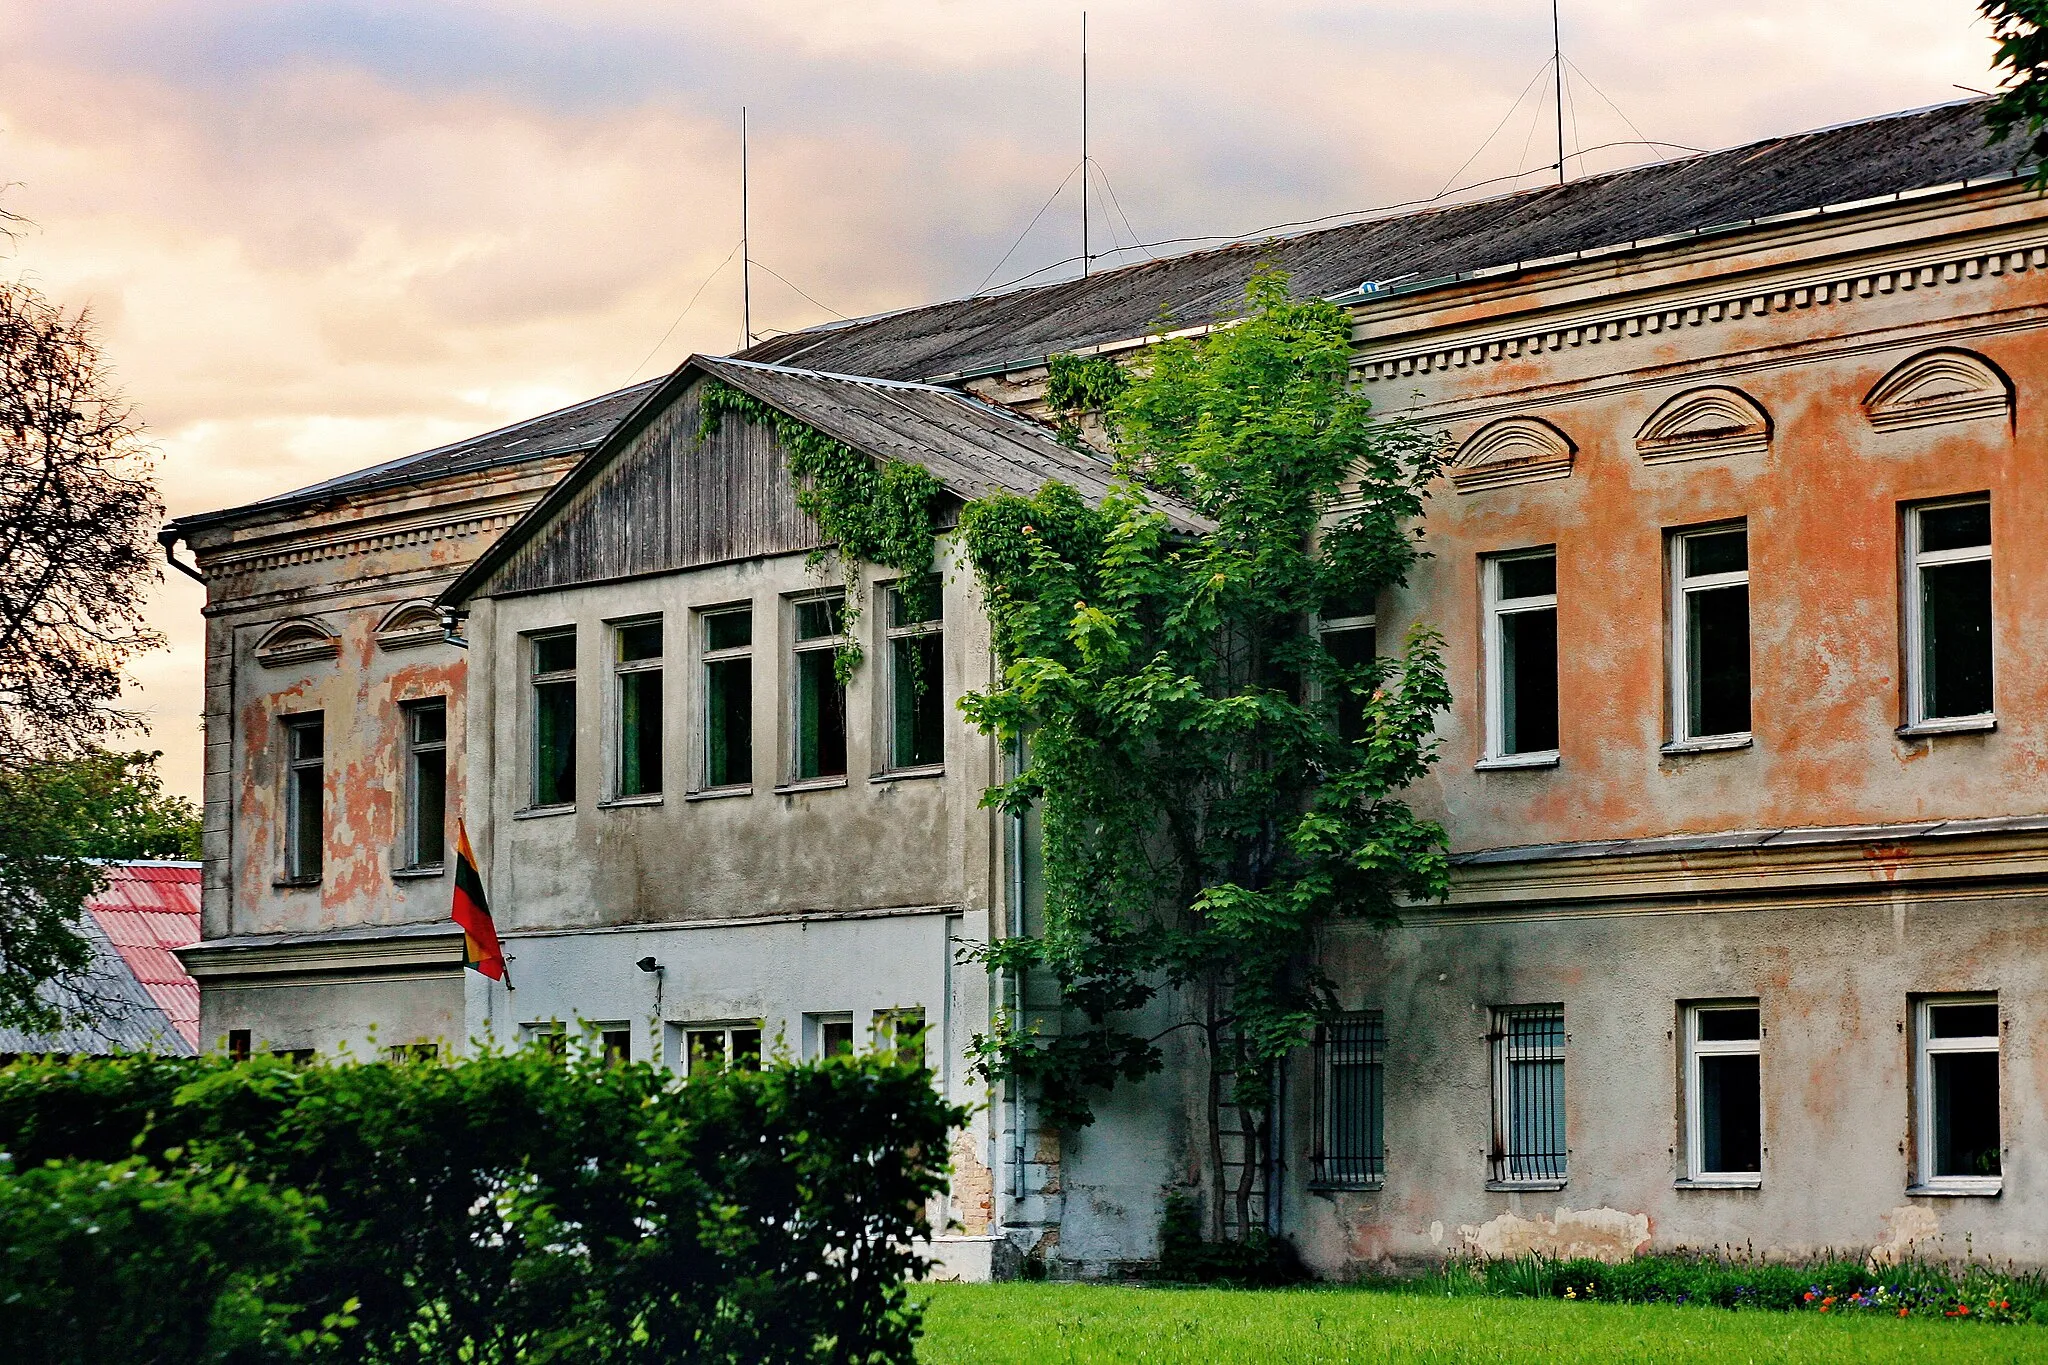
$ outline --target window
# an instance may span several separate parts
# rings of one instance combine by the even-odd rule
[[[1906,519],[1908,582],[1906,595],[1908,719],[1910,725],[1989,720],[1993,711],[1993,669],[1991,595],[1990,502],[1980,498],[1909,508]]]
[[[853,1023],[851,1014],[814,1014],[806,1017],[806,1030],[810,1055],[814,1058],[849,1055],[853,1052]]]
[[[574,804],[575,798],[576,737],[576,635],[573,629],[530,638],[533,736],[532,806],[539,807]]]
[[[410,705],[404,708],[407,732],[406,815],[403,834],[402,865],[408,868],[438,868],[444,864],[447,775],[447,708],[444,698]]]
[[[616,797],[654,796],[662,791],[663,681],[663,623],[656,619],[617,625],[613,632],[615,643]]]
[[[683,1029],[683,1058],[687,1075],[693,1076],[725,1069],[756,1070],[760,1067],[762,1031],[758,1021],[739,1025],[690,1025]]]
[[[914,1007],[877,1011],[873,1017],[874,1050],[898,1064],[920,1066],[925,1065],[925,1014],[923,1009]]]
[[[1494,1082],[1492,1180],[1501,1183],[1561,1184],[1565,1179],[1567,1158],[1564,1061],[1566,1042],[1563,1005],[1513,1007],[1496,1011],[1492,1037]]]
[[[794,662],[795,752],[793,778],[799,781],[845,776],[847,768],[845,690],[836,672],[837,651],[843,642],[843,598],[833,596],[811,598],[795,603]]]
[[[1762,1146],[1760,1063],[1760,1009],[1753,1003],[1689,1005],[1685,1012],[1686,1064],[1687,1177],[1692,1182],[1754,1185],[1760,1182]]]
[[[1750,632],[1746,527],[1736,526],[1676,534],[1672,539],[1671,659],[1673,691],[1674,740],[1682,744],[1695,740],[1746,738],[1751,728]]]
[[[752,782],[751,745],[752,736],[751,609],[742,608],[710,613],[701,616],[706,709],[705,720],[704,787],[709,788],[745,787]]]
[[[888,636],[891,727],[889,766],[893,769],[931,767],[943,764],[943,656],[941,579],[934,573],[909,586],[899,585],[888,589]]]
[[[237,1062],[248,1061],[252,1053],[252,1031],[248,1029],[230,1029],[227,1035],[227,1049],[230,1060]]]
[[[1311,1182],[1320,1187],[1375,1188],[1384,1180],[1383,1108],[1385,1030],[1382,1015],[1377,1011],[1341,1017],[1319,1026],[1314,1047],[1315,1119]]]
[[[530,1023],[522,1026],[522,1039],[525,1044],[538,1047],[552,1057],[567,1057],[570,1036],[565,1025],[557,1020],[540,1023]]]
[[[1376,659],[1376,618],[1370,600],[1346,600],[1327,603],[1321,622],[1321,639],[1333,662],[1354,677]],[[1335,692],[1335,722],[1340,737],[1347,741],[1356,741],[1364,735],[1364,699],[1346,685],[1339,684]]]
[[[626,1063],[632,1060],[632,1032],[629,1026],[622,1024],[604,1024],[595,1026],[596,1040],[600,1054],[609,1063]]]
[[[1488,760],[1533,763],[1556,761],[1558,745],[1558,700],[1555,551],[1534,552],[1485,560],[1486,639],[1488,688]]]
[[[430,1062],[438,1059],[438,1044],[433,1042],[416,1042],[405,1044],[393,1045],[387,1048],[387,1056],[390,1062],[400,1064],[412,1061],[423,1061]]]
[[[324,717],[318,714],[288,718],[284,723],[287,746],[287,767],[285,864],[287,880],[313,883],[321,878],[324,840]]]
[[[1961,1193],[1998,1193],[2002,1173],[1999,1104],[2000,1030],[1996,995],[1927,997],[1917,1003],[1915,1086],[1917,1106],[1918,1183],[1923,1187]]]

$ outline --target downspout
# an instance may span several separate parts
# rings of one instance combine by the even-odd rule
[[[1024,932],[1024,817],[1022,811],[1012,810],[1009,815],[1008,860],[1009,884],[1007,937],[1021,937]],[[1027,1146],[1022,1086],[1014,1076],[1006,1080],[1009,1104],[1012,1147],[1011,1222],[1020,1221],[1017,1214],[1024,1198]],[[1022,968],[1012,968],[1004,974],[1005,1008],[1013,1022],[1021,1015],[1024,999]],[[1022,771],[1025,762],[1021,735],[1013,744],[1008,759],[1010,779]]]
[[[183,535],[172,525],[161,531],[158,537],[160,543],[163,547],[166,561],[170,566],[203,585],[207,584],[207,579],[199,569],[182,561],[176,556],[175,547]]]

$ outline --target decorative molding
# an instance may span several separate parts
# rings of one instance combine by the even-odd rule
[[[2013,403],[2012,383],[1993,363],[1971,352],[1951,347],[1922,352],[1897,366],[1876,385],[1863,401],[1871,425],[1880,430],[1912,428],[1986,417],[2009,417]]]
[[[1768,448],[1772,432],[1771,420],[1763,408],[1742,391],[1724,386],[1708,386],[1681,393],[1663,403],[1642,427],[1635,438],[1636,449],[1646,464],[1669,463],[1721,456],[1764,453]]]
[[[528,510],[523,506],[510,511],[440,523],[407,527],[371,534],[356,533],[306,541],[284,549],[261,550],[237,555],[230,553],[208,558],[203,567],[211,574],[264,572],[292,566],[431,544],[435,542],[503,531]]]
[[[444,643],[446,632],[432,602],[413,600],[401,604],[388,613],[375,629],[375,638],[379,649],[386,651],[409,649]]]
[[[1569,477],[1573,466],[1576,447],[1560,429],[1540,419],[1515,415],[1487,424],[1461,445],[1450,462],[1447,475],[1460,494],[1467,494],[1490,488]]]
[[[1557,322],[1447,345],[1441,343],[1359,356],[1352,361],[1363,382],[1370,383],[1483,365],[1538,354],[1832,304],[2048,268],[2048,245],[2028,245],[1995,249],[1981,248],[1951,258],[1842,273],[1802,283],[1786,282],[1690,302],[1619,310],[1566,324]]]
[[[254,656],[259,665],[268,668],[286,667],[313,661],[326,661],[339,657],[340,638],[318,622],[308,618],[296,618],[275,625],[255,647]]]

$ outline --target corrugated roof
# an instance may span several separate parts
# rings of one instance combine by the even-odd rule
[[[894,458],[923,465],[963,501],[999,492],[1033,495],[1050,480],[1064,481],[1092,503],[1109,493],[1115,475],[1110,463],[1091,452],[1062,446],[1050,427],[1005,408],[945,387],[820,372],[732,359],[699,356],[692,362],[708,373],[859,451],[884,459]],[[1213,524],[1187,507],[1154,494],[1152,501],[1181,530],[1210,530]]]
[[[1243,288],[1256,264],[1270,260],[1291,273],[1296,291],[1328,298],[1352,294],[1368,281],[1439,282],[1480,271],[1723,228],[2013,173],[2019,146],[1987,147],[1982,101],[1967,101],[1828,128],[1463,204],[1188,254],[1006,294],[953,301],[776,337],[742,353],[744,358],[821,370],[902,379],[929,379],[1035,363],[1047,355],[1138,337],[1156,330],[1162,305],[1171,309],[1175,327],[1199,326],[1232,317],[1241,307]]]
[[[0,1027],[0,1053],[104,1054],[118,1050],[191,1055],[198,1051],[199,989],[171,951],[199,940],[201,865],[195,862],[131,862],[108,865],[108,886],[88,903],[83,931],[94,947],[93,965],[80,992],[49,986],[44,994],[62,1007],[76,1007],[88,1001],[101,1015],[92,1025],[39,1035]]]
[[[319,503],[342,494],[355,494],[402,486],[440,477],[586,451],[596,446],[630,411],[663,381],[656,378],[498,429],[244,505],[177,519],[167,526],[165,534],[181,533],[213,523]]]

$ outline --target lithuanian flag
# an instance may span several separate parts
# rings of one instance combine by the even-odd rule
[[[458,841],[452,917],[464,932],[465,965],[489,978],[507,981],[505,961],[476,863],[463,823],[458,819]]]

